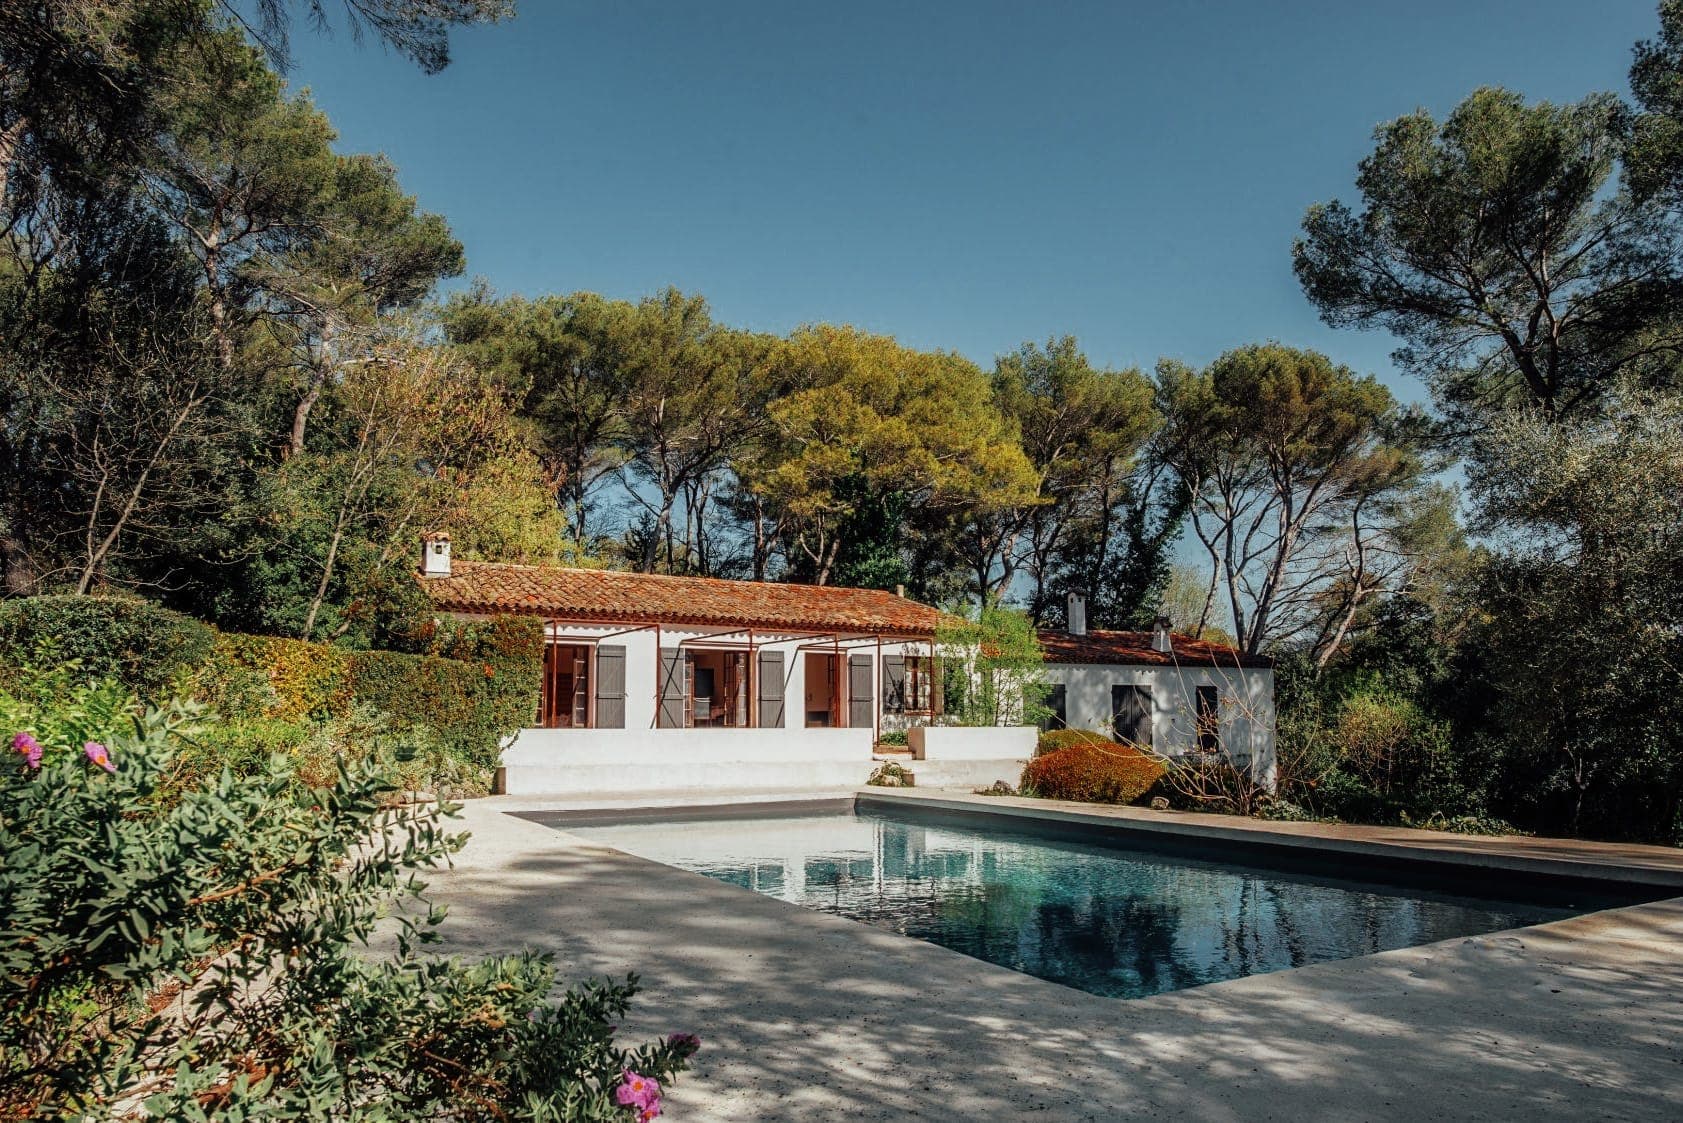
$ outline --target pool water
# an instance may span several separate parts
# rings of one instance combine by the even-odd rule
[[[833,913],[1105,997],[1139,997],[1239,977],[1539,923],[1572,915],[1569,910],[1472,899],[1315,878],[1020,834],[927,824],[871,814],[843,813],[784,818],[642,822],[562,828],[613,848],[701,874],[808,908]]]

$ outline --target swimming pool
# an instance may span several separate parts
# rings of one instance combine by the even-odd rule
[[[1545,922],[1580,910],[1485,900],[1293,874],[1027,834],[923,822],[873,813],[849,812],[761,818],[556,825],[589,840],[816,910],[834,913],[1094,994],[1132,998],[1266,972]]]

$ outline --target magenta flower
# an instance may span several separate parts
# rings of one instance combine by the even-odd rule
[[[101,743],[90,741],[84,744],[84,753],[90,762],[113,774],[117,771],[115,764],[111,761],[107,748]]]
[[[639,1121],[651,1119],[660,1112],[660,1086],[657,1081],[626,1069],[622,1074],[622,1084],[615,1090],[615,1099],[620,1105],[636,1109]]]
[[[688,1033],[674,1033],[667,1036],[667,1044],[674,1049],[688,1055],[692,1054],[699,1050],[701,1042],[698,1036]]]
[[[23,755],[27,767],[33,769],[39,769],[43,753],[43,749],[39,742],[28,732],[17,732],[11,742],[13,749]]]

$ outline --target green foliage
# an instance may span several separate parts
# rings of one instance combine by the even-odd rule
[[[1024,611],[995,603],[956,608],[943,614],[943,621],[935,633],[935,648],[943,666],[943,714],[949,723],[968,726],[989,726],[1038,723],[1050,713],[1044,704],[1048,689],[1043,670],[1044,658],[1035,624]]]
[[[1397,553],[1395,524],[1424,473],[1414,418],[1400,410],[1390,392],[1371,375],[1360,375],[1318,353],[1267,343],[1228,351],[1202,372],[1166,360],[1157,371],[1158,406],[1166,421],[1159,439],[1163,458],[1181,478],[1188,496],[1191,527],[1223,582],[1220,594],[1242,651],[1256,653],[1291,642],[1341,635],[1340,624],[1391,577],[1375,560]]]
[[[212,658],[217,640],[215,631],[199,621],[138,598],[51,596],[0,600],[0,677],[16,670],[16,659],[45,654],[40,645],[49,643],[51,659],[79,663],[94,674],[114,676],[145,698],[155,700]]]
[[[555,974],[547,958],[529,953],[470,961],[421,954],[443,913],[427,906],[417,874],[446,862],[464,840],[446,831],[438,809],[390,805],[391,782],[374,767],[352,764],[316,787],[304,782],[283,758],[272,758],[247,778],[221,769],[162,798],[183,738],[195,734],[200,715],[181,703],[145,710],[110,682],[80,687],[43,705],[0,693],[3,735],[34,735],[42,756],[8,751],[0,771],[0,1003],[0,1113],[19,1118],[104,1118],[142,1106],[151,1118],[290,1120],[621,1120],[627,1115],[612,1095],[626,1069],[665,1081],[684,1068],[695,1039],[678,1037],[626,1050],[612,1039],[636,981],[589,983],[550,1000]],[[395,952],[371,958],[363,946],[381,924],[395,926]],[[97,733],[102,754],[79,744]]]
[[[0,604],[0,636],[11,663],[0,662],[0,682],[42,681],[42,667],[57,666],[57,688],[88,677],[113,679],[145,697],[158,698],[172,688],[187,690],[225,718],[181,755],[193,775],[227,765],[244,775],[274,751],[287,754],[318,780],[331,770],[333,758],[380,760],[393,769],[400,747],[410,758],[401,768],[407,787],[473,793],[486,791],[503,739],[529,723],[541,676],[542,626],[535,618],[506,616],[449,625],[425,640],[433,649],[425,654],[354,650],[282,637],[219,633],[199,622],[144,601],[112,598],[21,598]]]
[[[1043,798],[1099,803],[1131,804],[1137,802],[1163,780],[1167,768],[1162,761],[1131,746],[1107,743],[1089,733],[1086,740],[1040,754],[1024,768],[1020,788]]]
[[[1464,432],[1508,405],[1535,404],[1560,415],[1589,409],[1620,378],[1651,373],[1670,381],[1672,363],[1652,359],[1679,346],[1675,299],[1679,226],[1647,189],[1626,193],[1612,189],[1630,112],[1613,95],[1597,94],[1573,104],[1528,103],[1514,91],[1485,87],[1474,92],[1440,123],[1422,109],[1381,126],[1356,178],[1363,205],[1359,213],[1339,201],[1309,208],[1293,261],[1306,294],[1333,326],[1384,327],[1410,344],[1398,354],[1404,366],[1424,377]],[[1676,149],[1644,173],[1639,152],[1638,181],[1664,181]],[[1655,75],[1675,67],[1675,53],[1665,52],[1645,67]]]

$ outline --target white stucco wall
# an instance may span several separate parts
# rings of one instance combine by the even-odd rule
[[[549,624],[546,629],[552,642],[590,645],[609,644],[625,648],[625,723],[623,728],[527,728],[510,740],[503,753],[503,786],[508,794],[556,794],[686,789],[827,788],[862,785],[873,769],[872,755],[878,731],[905,727],[903,716],[882,714],[882,656],[929,654],[929,643],[842,637],[840,646],[806,635],[757,631],[752,636],[756,669],[758,652],[777,651],[784,653],[783,722],[777,727],[658,728],[659,649],[680,647],[698,651],[748,648],[747,632],[666,626],[631,629],[624,625]],[[856,727],[805,727],[806,659],[838,654],[843,664],[842,721],[848,720],[846,663],[851,655],[867,656],[870,660],[873,724]]]
[[[1085,664],[1046,664],[1045,681],[1065,685],[1065,720],[1069,727],[1095,731],[1109,738],[1112,734],[1112,685],[1131,685],[1151,688],[1153,749],[1165,755],[1179,755],[1195,744],[1196,690],[1201,685],[1217,687],[1222,745],[1237,765],[1250,765],[1258,777],[1271,784],[1275,768],[1274,747],[1275,717],[1272,670],[1267,668]]]

